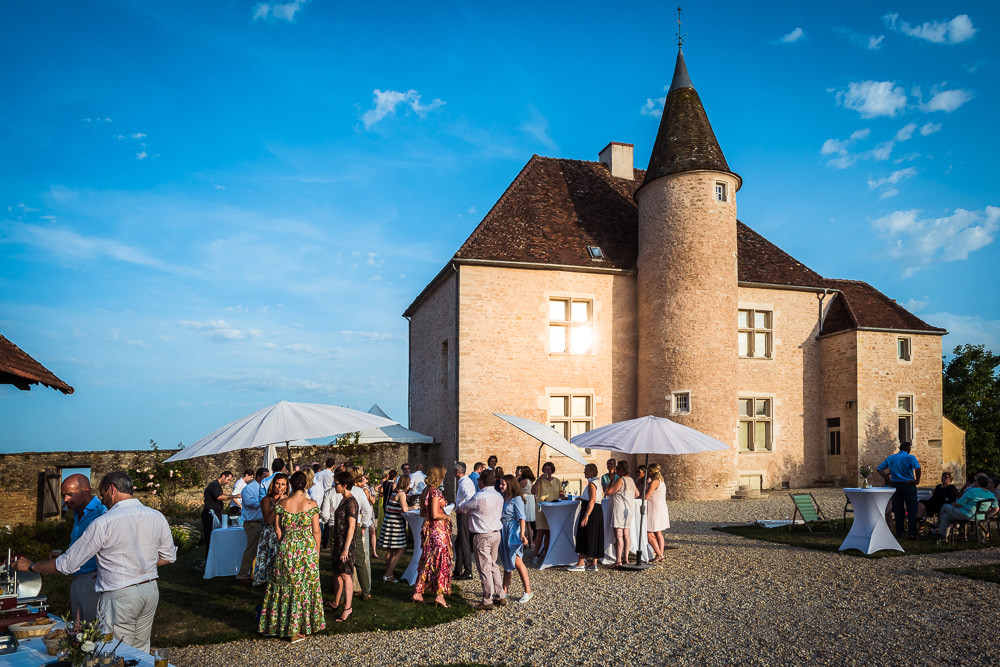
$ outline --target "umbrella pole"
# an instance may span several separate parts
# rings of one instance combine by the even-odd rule
[[[545,446],[543,442],[538,449],[538,455],[536,469],[536,479],[541,476],[540,468],[541,464],[540,462],[542,449]]]
[[[649,482],[649,463],[648,465],[649,454],[647,453],[645,457],[645,473],[643,477],[643,485],[641,502],[640,507],[640,528],[642,528],[646,513],[646,495]],[[637,556],[637,563],[643,562],[643,556],[646,543],[641,540],[646,539],[645,535],[639,535],[640,545]],[[639,531],[641,532],[649,532],[648,531]]]

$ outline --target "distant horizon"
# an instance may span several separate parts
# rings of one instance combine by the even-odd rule
[[[401,424],[409,424],[408,323],[401,315],[467,239],[533,154],[592,162],[610,141],[634,144],[636,168],[647,166],[676,56],[676,8],[659,3],[513,3],[490,5],[275,3],[130,2],[37,0],[8,6],[0,84],[7,93],[0,123],[0,332],[76,390],[69,397],[37,385],[27,392],[0,385],[0,452],[143,450],[151,439],[166,448],[193,442],[234,419],[281,400],[336,404],[363,410],[376,403]],[[683,9],[681,31],[687,68],[730,167],[744,179],[737,198],[739,220],[823,277],[866,281],[928,323],[946,328],[942,353],[968,342],[1000,352],[1000,304],[988,287],[1000,283],[1000,165],[993,154],[998,88],[1000,9],[995,3],[907,3],[897,10],[863,3],[754,5],[725,0]]]

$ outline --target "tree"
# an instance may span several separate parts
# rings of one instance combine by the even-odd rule
[[[985,471],[993,475],[1000,474],[1000,373],[1000,356],[994,354],[982,345],[965,345],[954,348],[953,358],[943,365],[943,414],[966,432],[966,468],[971,472]]]

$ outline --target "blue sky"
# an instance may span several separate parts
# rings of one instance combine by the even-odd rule
[[[376,401],[395,419],[407,421],[407,327],[401,312],[452,255],[532,154],[590,160],[610,141],[634,142],[638,167],[647,163],[676,53],[674,8],[655,2],[448,3],[218,2],[6,1],[0,45],[0,331],[77,389],[70,397],[40,386],[26,392],[0,386],[0,451],[131,448],[192,442],[225,423],[278,400],[336,403],[365,410]],[[768,3],[713,2],[684,9],[686,62],[730,165],[745,180],[738,201],[740,219],[824,276],[866,280],[933,324],[949,328],[944,347],[980,342],[1000,352],[1000,299],[996,299],[1000,197],[996,164],[1000,13],[994,3]]]

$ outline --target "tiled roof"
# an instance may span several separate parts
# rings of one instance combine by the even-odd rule
[[[636,238],[637,208],[632,196],[644,172],[635,169],[635,181],[613,178],[602,163],[540,157],[535,154],[455,255],[456,259],[470,259],[548,264],[595,268],[633,270],[636,262]],[[606,259],[601,261],[592,260],[586,246],[600,247]]]
[[[454,256],[454,260],[513,263],[631,271],[636,270],[638,209],[633,197],[646,173],[634,169],[635,181],[614,178],[603,163],[533,156]],[[738,280],[742,282],[842,291],[831,303],[823,334],[861,327],[940,332],[944,330],[930,326],[864,282],[826,279],[742,223],[737,221]],[[599,246],[606,259],[598,262],[591,258],[586,246]],[[405,312],[410,315],[421,300],[423,294]]]
[[[689,80],[683,55],[679,50],[672,86],[667,96],[643,185],[666,175],[695,170],[709,170],[732,173],[725,158],[699,97]]]
[[[867,328],[912,331],[925,331],[929,333],[946,333],[945,329],[932,326],[925,322],[867,283],[859,281],[830,279],[825,281],[823,286],[838,290],[839,294],[835,295],[825,320],[822,333],[827,334],[857,328]]]
[[[65,394],[72,394],[75,389],[62,381],[42,365],[1,334],[0,337],[0,384],[11,384],[22,390],[29,390],[32,384],[41,384],[60,391]]]

